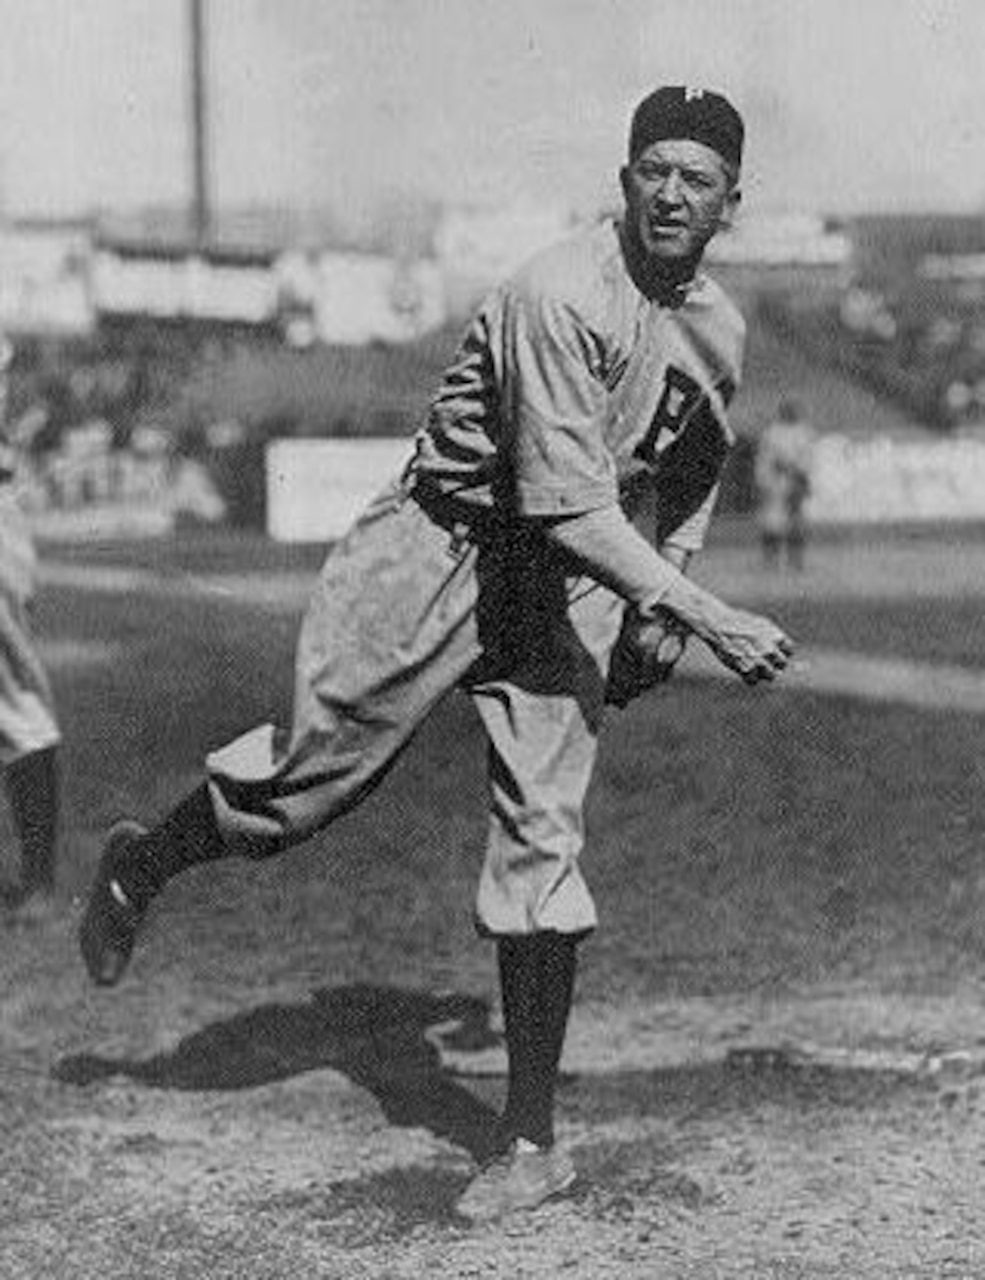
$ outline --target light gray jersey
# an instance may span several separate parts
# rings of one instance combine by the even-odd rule
[[[745,329],[742,317],[721,289],[708,276],[697,276],[680,306],[671,307],[646,298],[627,271],[616,224],[608,221],[573,236],[536,257],[489,296],[476,315],[432,403],[428,424],[419,434],[414,470],[462,500],[483,505],[495,503],[519,515],[532,517],[582,513],[620,501],[629,510],[650,497],[656,505],[658,542],[673,538],[693,550],[700,544],[731,439],[725,410],[739,382]]]

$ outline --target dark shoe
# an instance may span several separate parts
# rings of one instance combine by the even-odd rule
[[[139,842],[148,833],[145,827],[133,821],[122,821],[113,826],[107,838],[79,931],[80,950],[90,977],[97,985],[114,986],[120,981],[131,958],[138,930],[144,915],[143,908],[129,899],[117,879],[123,869],[135,859]]]
[[[456,1204],[456,1212],[473,1223],[492,1221],[519,1210],[534,1208],[570,1187],[577,1177],[571,1158],[559,1147],[527,1149],[514,1142],[505,1152],[490,1163],[474,1178]]]

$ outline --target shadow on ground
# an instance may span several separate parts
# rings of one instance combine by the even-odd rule
[[[62,1083],[83,1087],[121,1076],[150,1088],[197,1091],[245,1090],[326,1068],[338,1071],[373,1095],[390,1125],[425,1128],[481,1162],[496,1149],[497,1113],[481,1096],[491,1082],[480,1075],[461,1076],[442,1062],[441,1046],[456,1050],[456,1060],[500,1044],[485,1000],[360,984],[318,991],[304,1004],[270,1004],[206,1027],[182,1040],[172,1051],[140,1060],[84,1054],[61,1058],[51,1072]],[[580,1178],[567,1197],[583,1218],[617,1221],[684,1212],[701,1214],[715,1199],[714,1187],[692,1174],[693,1153],[717,1127],[739,1116],[747,1126],[758,1116],[786,1132],[791,1125],[821,1132],[851,1112],[864,1112],[870,1138],[908,1106],[924,1107],[935,1090],[927,1081],[889,1071],[864,1071],[805,1064],[780,1051],[730,1052],[720,1059],[657,1068],[562,1076],[559,1102],[564,1121],[584,1132],[575,1152]],[[422,1229],[446,1230],[460,1224],[452,1206],[464,1183],[458,1163],[439,1158],[424,1165],[395,1168],[264,1198],[254,1206],[256,1214],[304,1213],[325,1241],[344,1248],[369,1248]]]
[[[462,1085],[442,1063],[437,1041],[460,1051],[477,1051],[499,1045],[500,1037],[489,1025],[489,1004],[477,998],[455,994],[443,995],[359,984],[315,992],[304,1005],[269,1004],[206,1027],[183,1039],[173,1050],[140,1060],[82,1054],[65,1057],[54,1065],[52,1075],[61,1082],[83,1086],[121,1076],[155,1088],[197,1091],[246,1089],[285,1080],[317,1069],[332,1068],[373,1094],[391,1125],[425,1128],[463,1148],[479,1161],[488,1157],[496,1145],[496,1112]]]

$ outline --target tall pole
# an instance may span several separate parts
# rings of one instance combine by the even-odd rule
[[[205,9],[205,0],[188,0],[189,23],[191,47],[191,102],[193,155],[192,234],[197,248],[204,248],[210,240],[212,231],[209,183],[209,162],[206,69],[207,59]]]

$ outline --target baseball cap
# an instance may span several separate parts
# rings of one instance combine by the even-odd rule
[[[633,114],[629,139],[629,162],[633,162],[639,154],[654,142],[671,138],[685,138],[700,142],[714,150],[728,163],[739,169],[741,163],[744,135],[744,124],[737,110],[723,95],[704,88],[683,85],[660,87],[641,101]]]

